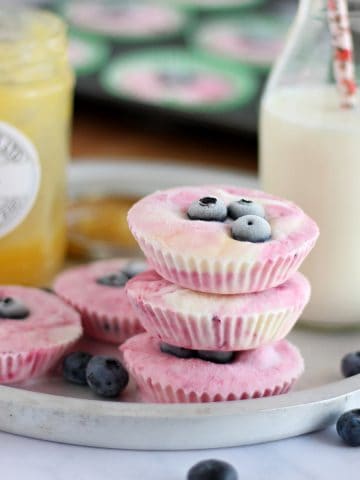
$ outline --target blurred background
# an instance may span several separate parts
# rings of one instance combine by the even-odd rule
[[[224,181],[234,182],[246,184],[257,170],[257,119],[260,95],[271,67],[282,48],[296,9],[296,0],[91,0],[17,1],[10,4],[39,5],[59,13],[69,25],[69,56],[77,78],[71,146],[71,157],[76,160],[101,162],[103,181],[99,183],[99,174],[95,164],[76,171],[77,165],[70,171],[70,188],[71,200],[68,216],[71,254],[98,257],[121,253],[135,247],[126,227],[126,211],[136,198],[155,189],[181,183],[203,183],[204,178],[214,182],[219,181],[218,170],[222,171]],[[121,170],[106,169],[105,162],[109,161],[121,164]],[[217,170],[209,174],[209,167]],[[200,169],[194,174],[194,165]],[[84,175],[88,179],[84,188]],[[172,166],[172,171],[163,170]],[[91,239],[93,248],[89,249]]]

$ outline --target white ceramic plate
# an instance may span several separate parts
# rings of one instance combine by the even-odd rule
[[[252,400],[217,403],[173,405],[145,404],[136,401],[136,392],[132,384],[121,401],[104,401],[96,399],[87,388],[67,384],[58,376],[43,378],[24,386],[14,387],[0,386],[0,430],[37,438],[74,444],[113,448],[150,449],[186,449],[223,447],[262,442],[298,435],[322,428],[334,422],[343,411],[360,406],[360,376],[345,379],[341,378],[339,367],[342,356],[348,352],[360,349],[360,333],[326,333],[307,330],[294,330],[289,337],[301,350],[305,358],[306,372],[293,392],[281,396]],[[256,178],[242,175],[237,172],[225,172],[134,161],[127,161],[120,164],[108,163],[95,164],[85,163],[73,165],[70,169],[70,192],[75,195],[93,188],[99,192],[111,184],[115,192],[143,194],[155,189],[180,184],[221,183],[232,183],[250,186],[256,185]],[[88,342],[84,347],[93,351],[117,354],[117,350],[99,343]]]

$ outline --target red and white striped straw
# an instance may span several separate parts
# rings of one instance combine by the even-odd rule
[[[332,38],[333,52],[333,68],[334,74],[341,100],[341,108],[354,108],[357,103],[357,88],[353,57],[353,44],[350,26],[348,10],[347,0],[328,0],[328,18],[329,26]]]

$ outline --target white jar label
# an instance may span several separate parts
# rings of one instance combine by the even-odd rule
[[[32,208],[36,199],[39,190],[41,177],[41,171],[38,153],[31,141],[21,132],[9,124],[0,122],[0,238],[5,236],[22,223]]]

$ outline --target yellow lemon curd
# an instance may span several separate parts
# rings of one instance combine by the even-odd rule
[[[24,11],[0,12],[0,122],[5,122],[16,128],[30,140],[38,152],[41,168],[41,184],[34,206],[28,215],[14,230],[0,238],[0,283],[16,283],[28,285],[46,285],[63,263],[66,244],[65,215],[66,165],[68,158],[68,144],[72,105],[73,77],[68,63],[65,27],[59,18],[49,13],[35,10]]]

